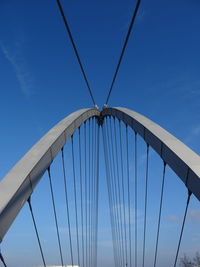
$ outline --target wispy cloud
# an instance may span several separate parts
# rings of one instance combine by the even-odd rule
[[[9,61],[13,68],[16,75],[17,80],[18,80],[21,91],[26,97],[30,97],[34,92],[33,87],[33,78],[28,68],[26,61],[22,52],[22,43],[18,42],[19,43],[15,43],[14,48],[12,45],[12,48],[8,46],[6,46],[1,40],[0,42],[0,47],[4,55],[8,61]]]

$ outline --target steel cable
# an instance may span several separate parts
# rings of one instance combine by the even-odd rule
[[[78,222],[77,201],[77,193],[76,186],[77,188],[76,181],[75,164],[74,151],[74,147],[73,136],[71,137],[72,153],[72,160],[73,176],[73,183],[74,191],[74,195],[75,213],[76,229],[77,248],[78,264],[79,267],[80,265],[80,253],[79,236],[79,231]]]
[[[82,172],[82,159],[81,152],[82,154],[81,149],[81,139],[80,126],[78,130],[79,138],[79,166],[80,170],[79,168],[80,174],[79,173],[80,177],[80,196],[81,200],[80,198],[81,204],[81,222],[82,238],[82,265],[83,267],[85,266],[84,255],[84,241],[83,237],[84,233],[83,224],[83,189]]]
[[[135,267],[137,267],[137,134],[135,131]]]
[[[182,239],[183,232],[185,224],[187,214],[188,208],[190,202],[191,194],[192,194],[188,189],[188,195],[186,205],[184,216],[182,224],[181,231],[178,244],[176,255],[174,265],[174,267],[176,267],[178,257],[180,246]]]
[[[112,179],[113,191],[114,201],[115,201],[114,205],[114,209],[116,224],[115,226],[116,230],[117,241],[118,257],[119,264],[122,264],[122,253],[120,243],[120,230],[119,223],[118,204],[117,186],[116,179],[116,168],[114,156],[114,151],[112,133],[111,121],[111,117],[109,117],[109,129],[108,126],[108,119],[107,122],[107,129],[108,141],[110,149],[110,165],[112,166],[113,172]],[[110,129],[110,134],[109,132]]]
[[[138,0],[135,8],[133,14],[129,27],[124,43],[119,59],[117,65],[113,78],[108,94],[106,100],[105,104],[107,105],[113,88],[115,82],[120,66],[122,59],[124,55],[125,50],[130,36],[134,23],[136,17],[140,4],[141,0]]]
[[[45,267],[46,267],[46,264],[42,248],[41,243],[39,236],[39,235],[35,219],[31,203],[31,197],[29,197],[27,201],[29,206],[29,208],[33,222],[35,231],[37,238],[38,243],[41,255],[44,266]]]
[[[130,266],[132,267],[132,255],[131,257],[132,251],[131,234],[131,211],[130,194],[130,184],[129,167],[129,148],[128,150],[129,145],[128,132],[128,128],[126,124],[126,144],[127,160],[127,183],[128,199],[128,213],[129,229],[129,254]]]
[[[57,0],[58,7],[62,17],[64,23],[68,34],[73,47],[75,53],[81,70],[83,76],[85,81],[91,98],[94,105],[94,106],[96,105],[93,94],[92,93],[91,88],[89,83],[84,69],[81,61],[80,56],[79,54],[74,40],[68,23],[67,20],[66,15],[65,17],[64,11],[61,4],[60,0]]]
[[[154,267],[156,266],[157,257],[158,245],[159,238],[160,226],[161,216],[162,210],[163,196],[164,190],[165,176],[166,168],[166,164],[167,163],[163,162],[163,176],[162,181],[161,192],[160,205],[159,214],[158,225],[157,230],[156,245],[155,253],[154,262]]]
[[[127,243],[126,226],[126,217],[125,213],[126,215],[125,208],[125,198],[124,181],[124,175],[123,164],[124,166],[123,160],[122,143],[122,136],[121,127],[121,123],[119,120],[119,129],[120,145],[120,153],[121,167],[121,171],[122,177],[121,181],[122,185],[122,193],[123,209],[123,215],[124,219],[123,217],[124,223],[124,232],[125,248],[125,255],[126,263],[125,263],[127,267],[128,262],[127,247]]]
[[[149,144],[147,144],[146,165],[146,173],[145,190],[145,205],[144,222],[144,226],[143,243],[143,255],[142,266],[144,267],[145,261],[145,257],[146,241],[146,229],[147,213],[147,207],[148,191],[148,176],[149,160]]]
[[[65,201],[67,210],[67,214],[68,230],[69,240],[70,246],[70,250],[71,260],[72,266],[74,265],[74,261],[73,252],[72,244],[71,227],[70,220],[69,209],[68,198],[67,187],[67,183],[66,172],[64,156],[64,150],[63,148],[61,149],[62,159],[63,176],[64,182],[65,199]]]
[[[8,267],[7,266],[4,259],[2,254],[0,249],[0,259],[4,266],[4,267]]]
[[[122,219],[122,211],[121,198],[120,183],[119,166],[119,162],[118,149],[117,140],[117,136],[116,121],[114,117],[114,133],[115,149],[116,156],[117,168],[117,183],[118,187],[119,201],[120,205],[119,206],[119,215],[121,236],[122,254],[122,266],[125,266],[125,261],[124,240],[123,232]]]
[[[110,178],[110,173],[108,161],[108,157],[107,146],[104,129],[105,128],[103,124],[102,126],[102,131],[103,141],[104,155],[106,171],[106,177],[108,193],[109,206],[111,223],[112,238],[113,242],[114,256],[115,266],[117,266],[117,261],[116,252],[115,239],[114,224],[113,216],[112,211],[112,196],[110,190],[110,181],[109,176]]]
[[[55,203],[53,190],[52,183],[51,175],[50,166],[48,169],[48,174],[50,186],[51,195],[53,207],[55,221],[57,234],[58,243],[60,255],[61,261],[61,265],[64,266],[62,252],[61,246],[60,237],[58,226],[58,223],[57,216]]]

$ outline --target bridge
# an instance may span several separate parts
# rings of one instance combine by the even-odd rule
[[[191,229],[191,219],[199,220],[198,213],[200,194],[200,157],[187,146],[155,122],[139,113],[124,107],[110,107],[108,104],[140,5],[140,0],[136,2],[131,21],[103,108],[99,109],[97,105],[70,28],[62,6],[61,1],[57,0],[57,5],[76,56],[87,89],[91,98],[93,107],[79,110],[69,115],[57,124],[39,140],[9,172],[0,182],[0,264],[5,267],[11,264],[6,250],[7,234],[14,241],[24,243],[24,247],[31,247],[32,251],[25,258],[24,267],[27,267],[29,258],[34,258],[36,266],[73,266],[88,267],[105,266],[126,267],[163,266],[164,260],[168,266],[178,266],[180,259],[187,250],[189,244],[194,237]],[[17,222],[31,234],[26,236],[23,231],[18,233]],[[107,240],[102,254],[100,250],[106,236]],[[19,250],[18,257],[23,260],[24,256]],[[196,245],[196,252],[200,248]]]
[[[98,230],[98,221],[99,191],[99,184],[102,180],[99,175],[100,153],[100,136],[102,136],[110,214],[113,247],[114,251],[115,266],[137,266],[142,260],[142,266],[145,266],[147,237],[149,232],[154,232],[155,237],[154,266],[156,266],[159,249],[160,231],[162,231],[162,213],[165,197],[166,169],[170,168],[182,182],[182,186],[186,189],[185,196],[182,200],[185,206],[178,234],[177,247],[174,253],[174,266],[176,266],[184,230],[190,199],[193,194],[198,201],[200,197],[200,161],[199,156],[181,142],[158,125],[142,115],[125,108],[105,108],[101,112],[97,109],[86,109],[80,110],[68,116],[49,131],[16,165],[0,183],[0,238],[2,242],[5,235],[22,208],[27,203],[30,210],[43,264],[47,266],[42,244],[34,212],[31,199],[36,187],[46,172],[48,176],[58,244],[58,250],[62,267],[67,264],[64,261],[63,249],[61,243],[61,232],[58,219],[54,188],[57,179],[52,175],[55,158],[59,156],[60,163],[62,167],[66,209],[66,217],[68,237],[65,232],[70,248],[67,253],[73,267],[75,263],[79,266],[97,266]],[[145,149],[144,161],[141,167],[145,175],[142,186],[143,196],[139,196],[138,185],[142,182],[137,179],[140,174],[138,160],[139,149],[138,142],[139,136],[143,141]],[[149,169],[152,164],[150,152],[154,150],[161,162],[159,178],[149,177]],[[137,201],[143,199],[144,204],[143,233],[141,238],[141,223],[137,213],[141,204]],[[148,217],[148,207],[151,200],[157,208],[157,214],[152,222]],[[71,142],[71,177],[69,177],[69,156],[65,157],[65,147],[67,142]],[[76,231],[76,243],[72,235],[72,229],[75,225]],[[69,193],[73,195],[74,205],[69,203]],[[171,189],[168,194],[178,193]],[[142,251],[140,247],[142,238]],[[0,257],[4,263],[3,256]]]

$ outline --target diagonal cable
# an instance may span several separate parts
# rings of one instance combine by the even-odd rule
[[[163,171],[163,175],[162,182],[161,191],[160,206],[159,213],[158,226],[157,231],[156,246],[155,252],[154,263],[154,267],[156,267],[157,258],[158,244],[159,239],[160,225],[161,218],[162,208],[163,198],[164,188],[165,178],[166,168],[166,164],[164,161]]]
[[[94,98],[93,94],[92,93],[91,88],[89,83],[84,69],[82,63],[77,49],[71,32],[69,25],[67,21],[67,19],[64,13],[64,11],[61,4],[60,0],[57,0],[58,7],[62,17],[64,23],[69,36],[71,42],[75,53],[83,75],[85,81],[90,95],[93,103],[94,105],[96,104]]]
[[[74,265],[73,254],[72,242],[71,229],[70,219],[69,210],[69,205],[68,198],[67,185],[66,170],[65,165],[64,150],[62,147],[61,151],[62,155],[62,167],[63,171],[64,185],[65,196],[65,200],[67,211],[67,215],[68,231],[69,236],[70,250],[71,260],[72,266]]]
[[[4,267],[8,267],[7,266],[4,259],[2,254],[0,249],[0,259],[4,266]]]
[[[113,87],[115,82],[120,66],[122,59],[124,55],[125,50],[130,36],[134,23],[136,17],[140,4],[141,0],[138,0],[134,11],[133,14],[130,25],[129,26],[129,27],[125,40],[120,56],[118,62],[113,78],[109,91],[107,97],[105,105],[106,104],[107,106]]]
[[[78,262],[78,266],[80,266],[80,250],[79,239],[79,235],[78,218],[78,213],[77,196],[77,188],[76,181],[75,164],[74,148],[73,135],[71,138],[72,155],[72,159],[73,175],[73,182],[74,192],[75,208],[75,215],[76,227],[76,231],[77,247]]]
[[[176,255],[174,265],[174,267],[176,267],[178,257],[180,246],[182,239],[183,232],[185,224],[187,214],[188,208],[190,202],[190,198],[192,193],[188,190],[188,196],[187,200],[186,205],[184,216],[182,224],[181,231],[178,244]]]
[[[44,266],[45,267],[46,267],[46,263],[45,261],[43,252],[40,239],[39,237],[39,233],[38,232],[36,223],[32,207],[31,202],[31,197],[29,197],[27,201],[28,203],[32,218],[35,230],[35,231],[37,238],[40,251],[42,259]]]
[[[64,266],[62,253],[61,244],[59,231],[58,224],[56,209],[53,190],[51,176],[50,166],[48,169],[48,174],[50,186],[51,195],[53,207],[55,221],[57,234],[58,243],[60,255],[61,261],[62,266]]]

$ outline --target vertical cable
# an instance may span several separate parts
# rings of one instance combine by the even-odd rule
[[[190,202],[190,198],[192,193],[188,190],[188,197],[187,199],[185,211],[183,221],[180,235],[178,245],[175,259],[174,266],[175,267],[176,267],[178,257],[180,246],[182,239],[183,232],[185,224],[186,217],[187,215],[188,207]]]
[[[64,150],[62,147],[61,151],[62,155],[62,163],[63,173],[64,183],[65,199],[67,211],[67,216],[68,228],[69,240],[70,246],[70,250],[71,260],[72,266],[74,265],[73,254],[72,241],[71,232],[71,228],[69,212],[68,196],[67,189],[67,185],[66,172],[64,156]]]
[[[122,194],[123,206],[124,226],[125,242],[125,251],[126,265],[126,267],[128,263],[127,248],[127,241],[126,228],[126,224],[125,207],[125,200],[124,183],[124,176],[123,163],[122,142],[121,124],[121,123],[119,120],[119,127],[120,143],[120,156],[121,164],[122,180]]]
[[[128,198],[128,212],[129,228],[129,251],[130,263],[130,267],[132,267],[132,255],[131,257],[132,251],[131,234],[131,214],[130,197],[130,184],[129,167],[129,151],[128,147],[129,145],[128,132],[128,128],[126,124],[126,144],[127,160],[127,182]]]
[[[97,157],[96,162],[97,166],[96,173],[97,178],[96,189],[96,205],[95,209],[96,215],[95,214],[96,222],[96,228],[95,235],[96,233],[95,240],[95,267],[97,267],[97,247],[98,231],[98,214],[99,198],[99,150],[100,134],[100,126],[98,126],[97,131]]]
[[[59,233],[58,224],[56,210],[54,196],[52,184],[51,174],[50,167],[48,167],[48,174],[50,186],[51,194],[52,201],[54,214],[55,222],[56,226],[57,236],[59,248],[60,255],[61,261],[61,265],[64,266],[63,261],[62,251],[61,246],[60,237]]]
[[[110,140],[110,136],[108,131],[108,127],[107,118],[106,118],[104,123],[105,125],[105,130],[107,138],[107,142],[106,140],[107,146],[108,162],[110,173],[109,180],[110,192],[112,201],[111,210],[112,208],[113,220],[113,226],[114,238],[115,242],[114,242],[116,258],[116,266],[118,266],[119,259],[118,246],[118,238],[117,233],[116,220],[116,216],[115,212],[116,204],[115,200],[114,185],[113,178],[114,174],[113,167],[111,163],[111,157]]]
[[[81,222],[82,238],[82,265],[83,267],[85,266],[84,257],[84,241],[83,236],[84,232],[83,225],[83,189],[82,172],[82,164],[81,147],[81,141],[80,126],[78,131],[79,133],[79,160],[80,176],[80,184],[81,200]]]
[[[117,135],[116,122],[114,117],[114,134],[115,148],[117,167],[117,183],[118,187],[119,201],[120,205],[119,206],[119,213],[120,229],[121,235],[122,257],[122,266],[125,266],[125,260],[124,241],[122,221],[122,213],[121,196],[120,183],[119,166],[119,161],[118,150],[117,139]]]
[[[122,267],[123,265],[123,257],[122,242],[121,233],[120,222],[119,205],[121,204],[119,200],[118,178],[119,174],[118,172],[117,163],[116,154],[114,150],[114,141],[113,139],[114,135],[112,129],[113,128],[111,122],[111,116],[110,118],[110,133],[111,139],[110,137],[111,142],[112,152],[112,157],[114,173],[114,180],[116,199],[116,209],[117,225],[118,243],[119,249],[119,253],[120,263]]]
[[[4,267],[8,267],[7,266],[4,259],[2,254],[0,249],[0,259],[4,266]]]
[[[143,259],[142,266],[144,267],[145,261],[145,257],[146,241],[146,228],[147,212],[147,207],[148,191],[148,176],[149,160],[149,144],[147,144],[147,148],[146,163],[146,174],[145,191],[145,207],[144,222],[144,226],[143,243]]]
[[[165,176],[166,168],[166,164],[167,163],[163,162],[163,176],[162,180],[161,193],[160,203],[159,216],[158,223],[157,232],[156,245],[155,254],[154,263],[154,267],[156,266],[157,256],[158,245],[159,237],[160,227],[161,215],[162,211],[163,195],[164,190]]]
[[[71,137],[72,153],[72,160],[73,174],[73,178],[74,192],[75,208],[75,212],[76,228],[76,232],[77,246],[78,262],[79,267],[80,265],[80,254],[79,241],[79,237],[78,220],[77,203],[77,198],[76,185],[76,181],[75,166],[74,149],[74,147],[73,136]]]
[[[135,267],[137,267],[137,134],[135,131]]]
[[[86,161],[87,157],[87,146],[86,129],[86,121],[84,124],[84,144],[85,144],[84,148],[85,166],[85,231],[86,235],[85,240],[85,253],[86,257],[85,255],[86,261],[86,267],[88,267],[88,223],[87,225],[88,218],[87,201],[87,193],[88,195],[87,188],[87,159]]]
[[[108,156],[107,145],[105,135],[106,134],[104,128],[104,123],[102,126],[103,145],[104,151],[104,155],[106,171],[106,177],[108,193],[109,206],[111,223],[112,238],[113,244],[114,256],[115,266],[117,266],[116,252],[115,241],[114,225],[114,223],[112,211],[112,196],[110,190],[110,173],[108,161]]]
[[[36,223],[34,216],[32,207],[31,202],[31,197],[29,197],[27,201],[29,206],[29,210],[30,210],[34,226],[35,230],[35,231],[37,238],[38,243],[41,255],[44,266],[45,267],[46,267],[46,265],[43,252],[40,240],[39,235],[37,228]]]

